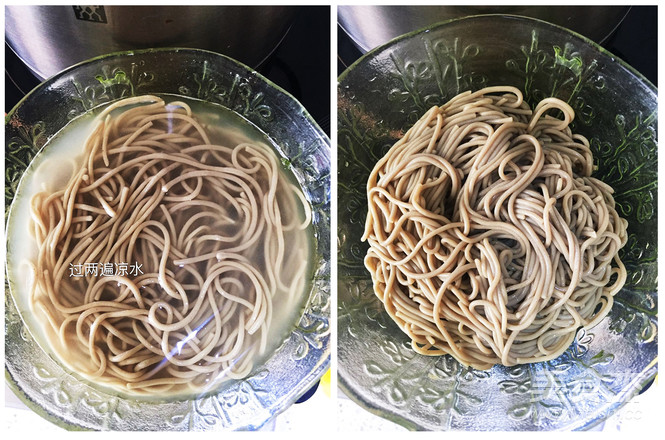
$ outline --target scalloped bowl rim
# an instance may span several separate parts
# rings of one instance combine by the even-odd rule
[[[368,51],[362,55],[344,70],[338,77],[338,82],[341,82],[351,70],[359,64],[402,41],[410,39],[419,34],[428,33],[450,25],[465,21],[471,21],[479,19],[505,19],[521,21],[543,27],[549,27],[563,33],[573,36],[600,53],[610,58],[641,81],[645,83],[652,92],[657,96],[657,89],[643,74],[620,58],[587,37],[579,33],[557,24],[551,23],[541,19],[518,15],[494,13],[496,14],[479,14],[453,18],[435,23],[398,36]]]

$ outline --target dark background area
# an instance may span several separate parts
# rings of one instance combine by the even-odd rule
[[[641,73],[657,87],[658,83],[657,65],[658,15],[657,6],[633,6],[629,12],[626,18],[612,36],[602,46],[615,55],[622,59]]]
[[[330,6],[303,6],[299,11],[291,28],[279,46],[257,70],[270,80],[294,96],[308,111],[326,133],[330,136],[330,101],[332,76],[330,50]],[[11,110],[20,100],[26,94],[41,82],[30,71],[5,43],[5,113]]]
[[[632,6],[625,18],[611,35],[602,42],[601,46],[636,69],[657,87],[657,23],[658,15],[657,6]],[[338,50],[337,75],[341,74],[347,67],[363,55],[353,44],[351,40],[338,25]]]

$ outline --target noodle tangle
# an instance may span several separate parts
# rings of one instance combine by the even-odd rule
[[[306,283],[309,249],[305,232],[312,214],[301,190],[281,176],[277,158],[267,145],[243,142],[215,143],[184,101],[167,103],[153,95],[122,100],[106,108],[99,116],[93,131],[86,142],[82,165],[61,191],[37,193],[31,200],[32,230],[40,251],[34,265],[35,281],[31,299],[33,310],[43,318],[46,333],[55,352],[73,370],[94,381],[129,393],[152,395],[168,392],[201,392],[222,380],[246,377],[258,356],[265,355],[276,310],[294,310]],[[83,265],[83,272],[74,275],[74,267]]]
[[[391,317],[409,337],[416,352],[427,355],[449,354],[465,365],[484,370],[498,364],[508,366],[555,359],[573,342],[578,328],[595,326],[610,310],[614,296],[625,283],[626,271],[617,253],[625,245],[627,222],[618,216],[610,187],[592,176],[593,160],[587,139],[571,132],[569,125],[575,116],[572,107],[555,97],[542,100],[532,111],[524,101],[520,91],[512,87],[489,87],[479,91],[462,93],[440,107],[433,107],[381,158],[371,173],[367,185],[368,211],[363,239],[370,245],[364,263],[371,275],[375,292]]]

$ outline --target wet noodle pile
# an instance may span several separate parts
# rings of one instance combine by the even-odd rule
[[[374,290],[393,319],[410,338],[415,351],[429,355],[450,354],[463,364],[484,370],[495,364],[512,365],[548,360],[559,356],[572,342],[579,327],[595,325],[611,310],[614,294],[621,289],[627,274],[617,254],[626,241],[626,221],[616,213],[611,187],[592,177],[593,160],[587,139],[570,131],[575,112],[563,101],[553,98],[544,99],[532,111],[523,100],[520,90],[510,87],[494,87],[460,94],[442,106],[430,109],[389,151],[374,167],[367,185],[368,209],[364,238],[370,246],[364,262],[373,279]]]
[[[123,100],[104,109],[86,143],[82,165],[61,191],[38,193],[31,201],[32,229],[40,250],[34,266],[35,282],[31,300],[34,311],[43,318],[53,349],[63,361],[84,377],[124,391],[146,394],[204,390],[218,380],[245,377],[268,346],[276,310],[292,307],[305,286],[309,247],[304,232],[310,222],[310,210],[301,191],[280,174],[277,158],[267,145],[241,142],[236,144],[214,143],[185,102],[166,103],[158,97],[148,96]]]

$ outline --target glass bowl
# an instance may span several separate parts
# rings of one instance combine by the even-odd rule
[[[32,91],[5,117],[5,195],[7,234],[7,277],[5,300],[5,354],[7,383],[29,408],[56,424],[70,430],[153,430],[157,431],[242,430],[260,429],[309,390],[328,369],[330,357],[330,141],[302,106],[290,95],[254,71],[230,58],[211,52],[187,49],[157,49],[110,54],[78,64],[48,79]],[[98,106],[118,99],[143,94],[172,94],[219,104],[236,112],[268,135],[277,146],[283,165],[291,169],[312,207],[315,239],[312,277],[304,308],[292,330],[276,351],[244,379],[227,383],[214,392],[193,398],[151,399],[120,397],[80,380],[43,351],[33,337],[25,299],[16,290],[14,281],[18,263],[12,259],[12,241],[19,243],[27,237],[15,227],[12,212],[13,202],[20,199],[21,178],[32,160],[46,142],[68,122]]]
[[[365,409],[413,430],[565,430],[590,429],[602,422],[652,381],[657,371],[657,89],[637,72],[589,40],[566,29],[538,20],[515,16],[481,15],[448,21],[400,37],[367,53],[338,78],[338,377],[341,390]],[[532,107],[543,97],[555,96],[568,102],[576,111],[573,131],[589,137],[598,167],[596,176],[613,186],[620,213],[628,220],[628,242],[621,254],[629,273],[626,285],[616,297],[612,312],[596,327],[578,332],[575,342],[563,355],[552,361],[513,367],[495,366],[486,372],[465,367],[449,356],[429,357],[418,355],[411,349],[409,339],[388,316],[373,291],[371,279],[362,262],[368,246],[360,241],[367,211],[366,182],[373,165],[431,105],[441,105],[460,92],[493,85],[519,86]]]

